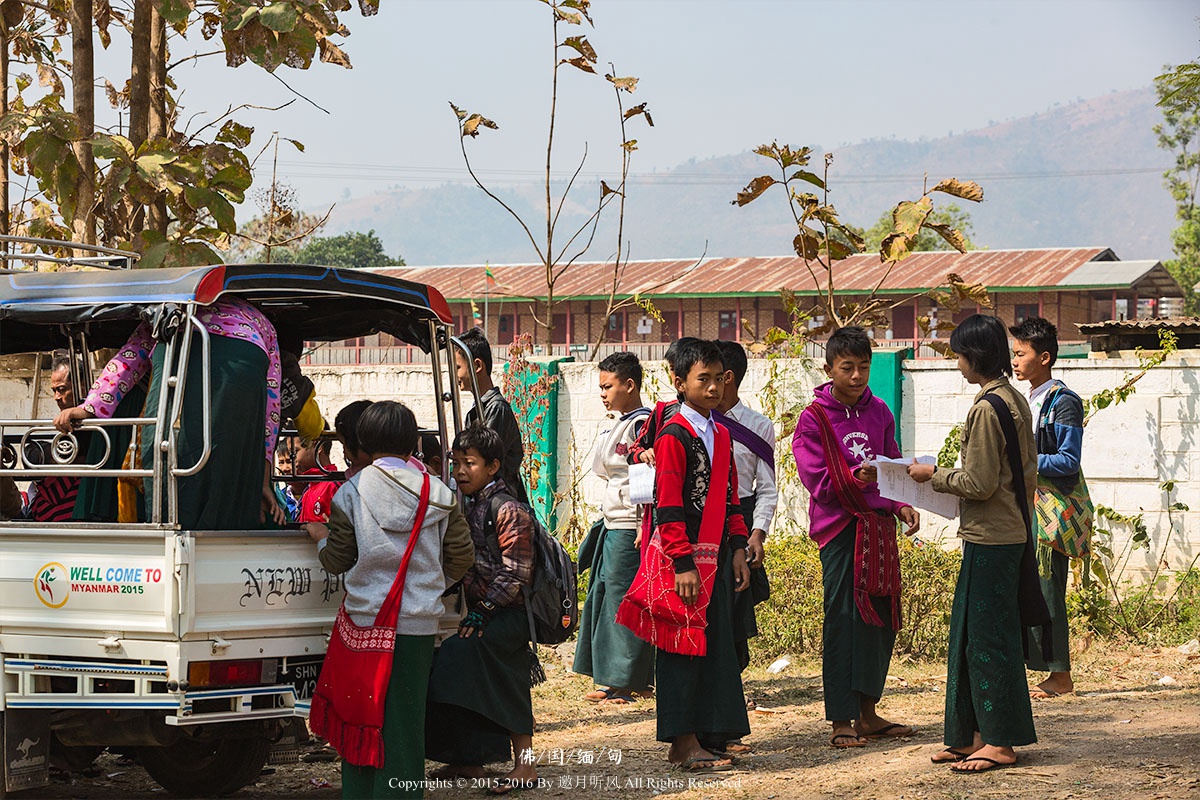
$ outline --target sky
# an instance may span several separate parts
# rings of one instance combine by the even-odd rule
[[[631,170],[645,174],[746,150],[771,140],[828,149],[875,138],[934,138],[1036,113],[1074,100],[1148,86],[1164,66],[1200,58],[1200,6],[1193,0],[841,0],[592,0],[593,27],[583,31],[598,52],[600,64],[641,80],[626,104],[646,102],[656,125],[630,121],[630,136],[639,139]],[[275,112],[244,110],[237,117],[256,128],[255,147],[267,146],[272,131],[304,143],[303,154],[285,142],[278,148],[278,178],[294,188],[300,206],[311,208],[387,190],[468,181],[450,102],[491,118],[501,126],[465,143],[472,163],[489,183],[535,182],[545,165],[553,36],[548,8],[536,0],[381,0],[380,14],[366,19],[351,11],[341,15],[351,34],[342,45],[354,64],[350,70],[316,62],[307,72],[280,67],[275,78],[249,63],[230,70],[219,56],[191,61],[172,72],[193,129],[230,105],[290,106]],[[584,176],[612,176],[618,167],[620,135],[614,92],[602,77],[561,68],[554,173],[569,174],[587,153]],[[173,43],[172,60],[213,49],[200,40]],[[269,146],[256,164],[256,185],[269,184],[274,152]]]

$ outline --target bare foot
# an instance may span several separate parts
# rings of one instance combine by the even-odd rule
[[[1014,749],[1010,747],[1002,747],[985,744],[974,752],[967,758],[958,763],[951,766],[951,770],[958,772],[978,772],[1016,764],[1018,759]]]
[[[1049,699],[1074,692],[1074,686],[1070,672],[1051,672],[1049,677],[1030,690],[1030,699]]]
[[[983,745],[970,745],[972,746],[956,747],[952,748],[948,747],[932,756],[930,759],[932,763],[936,764],[960,762],[977,751]]]

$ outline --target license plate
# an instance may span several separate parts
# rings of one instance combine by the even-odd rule
[[[322,657],[310,658],[288,659],[286,663],[286,668],[281,670],[279,677],[281,682],[289,682],[294,686],[298,699],[305,700],[311,699],[316,687],[323,661]]]

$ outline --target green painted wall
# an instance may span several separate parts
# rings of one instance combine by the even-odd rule
[[[902,382],[902,365],[904,360],[912,358],[913,351],[910,347],[899,349],[875,349],[872,354],[869,387],[874,395],[884,401],[891,411],[896,421],[896,432],[897,442],[903,451],[904,444],[901,440]]]

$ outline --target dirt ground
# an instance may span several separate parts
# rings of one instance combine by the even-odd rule
[[[826,745],[818,662],[799,659],[777,676],[751,669],[746,676],[747,693],[760,707],[751,717],[753,754],[741,758],[734,771],[690,779],[665,763],[665,746],[655,743],[654,701],[616,708],[597,708],[580,699],[591,684],[543,654],[550,680],[535,690],[535,743],[543,786],[520,795],[588,800],[669,796],[674,800],[709,798],[889,798],[964,798],[1017,797],[1041,800],[1076,798],[1200,798],[1200,657],[1183,655],[1177,647],[1151,649],[1098,645],[1075,658],[1076,695],[1034,703],[1039,743],[1021,750],[1018,766],[986,774],[958,775],[928,761],[940,749],[944,682],[944,665],[894,663],[881,713],[919,728],[910,739],[878,741],[863,749],[834,750]],[[57,773],[51,786],[13,797],[80,798],[162,798],[164,794],[135,763],[106,753],[97,761],[92,775]],[[339,764],[327,761],[271,767],[234,798],[339,798]],[[484,796],[480,787],[429,788],[425,797],[446,799]]]

